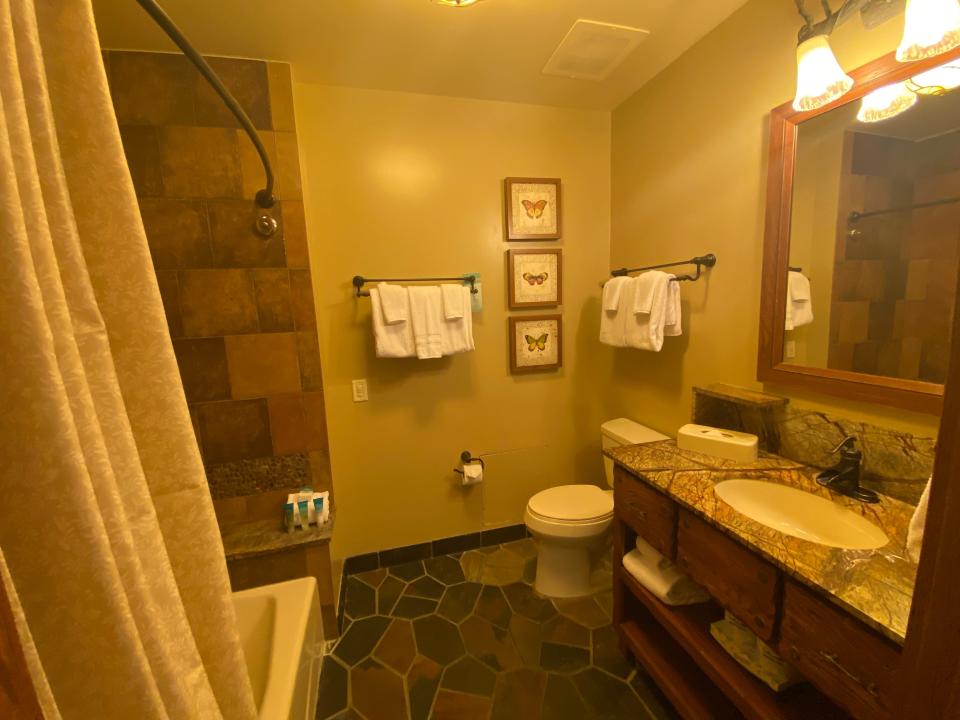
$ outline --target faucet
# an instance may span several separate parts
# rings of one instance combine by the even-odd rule
[[[816,478],[818,483],[832,490],[865,503],[879,503],[879,497],[875,491],[860,487],[860,467],[862,459],[862,452],[856,448],[856,438],[848,435],[830,454],[840,453],[841,457],[838,463],[832,468],[820,472]]]

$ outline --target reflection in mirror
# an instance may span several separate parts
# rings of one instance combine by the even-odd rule
[[[960,245],[960,90],[936,96],[923,96],[909,110],[882,122],[866,123],[856,120],[860,103],[849,103],[799,124],[792,205],[784,362],[818,368],[827,368],[943,384],[946,378]]]

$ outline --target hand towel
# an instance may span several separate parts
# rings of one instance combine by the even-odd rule
[[[378,288],[371,288],[370,293],[372,308],[372,320],[377,356],[384,358],[392,358],[415,357],[414,335],[409,320],[390,325],[385,322],[380,291]],[[409,299],[405,303],[405,311],[409,316]],[[408,297],[405,291],[403,296]]]
[[[907,538],[907,552],[908,558],[914,562],[919,562],[929,499],[930,485],[930,481],[928,480],[920,499],[909,524]]]
[[[664,325],[664,336],[679,336],[682,334],[681,317],[681,304],[680,283],[672,278],[668,283]]]
[[[442,294],[439,286],[411,286],[407,288],[410,302],[410,317],[416,350],[416,356],[420,359],[442,358],[442,323],[445,322],[442,305]]]
[[[812,308],[810,281],[801,272],[789,271],[788,276],[788,286],[786,302],[785,323],[785,330],[791,330],[812,323],[814,318]]]
[[[627,276],[619,276],[612,278],[605,283],[603,287],[602,298],[602,304],[604,312],[614,313],[618,310],[623,286],[631,282],[631,278]]]
[[[380,282],[377,287],[380,291],[380,299],[385,324],[394,324],[409,320],[409,301],[406,287]]]
[[[440,286],[442,295],[444,315],[446,320],[452,320],[459,319],[464,317],[464,307],[469,301],[469,288],[461,285],[444,284]],[[465,298],[462,291],[466,288],[467,293]]]
[[[633,549],[623,557],[622,562],[625,569],[644,587],[666,604],[676,606],[705,602],[711,598],[706,590],[697,584],[654,549],[644,543],[645,549]]]
[[[627,347],[626,338],[626,331],[628,316],[632,319],[636,285],[633,277],[621,277],[612,279],[605,284],[604,293],[612,281],[620,280],[615,289],[611,289],[611,293],[616,292],[616,303],[611,298],[607,298],[615,308],[609,311],[605,309],[601,309],[600,342],[615,347]]]
[[[457,319],[445,319],[440,323],[441,339],[441,351],[444,356],[473,351],[475,347],[472,332],[472,323],[473,317],[469,307],[471,293],[468,286],[448,286],[455,288],[459,295],[461,303],[465,309],[463,316]]]
[[[625,342],[628,347],[656,352],[661,350],[663,342],[669,282],[672,275],[657,271],[650,271],[633,279],[634,290],[633,311],[625,320]]]

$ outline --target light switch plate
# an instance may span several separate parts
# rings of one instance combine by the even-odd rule
[[[352,382],[352,386],[353,402],[365,402],[369,400],[367,383],[366,379],[354,379]]]

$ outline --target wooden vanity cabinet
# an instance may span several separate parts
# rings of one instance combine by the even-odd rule
[[[861,720],[890,720],[894,679],[901,660],[901,649],[832,603],[789,578],[755,552],[618,466],[615,472],[614,575],[614,621],[624,645],[648,671],[684,718],[695,720],[734,716],[758,720],[829,720],[852,717]],[[777,694],[740,666],[711,636],[709,627],[726,609],[787,658],[810,682]],[[680,607],[666,606],[639,584],[622,568],[621,557],[632,549],[636,536],[644,538],[707,589],[714,600],[700,605]]]

